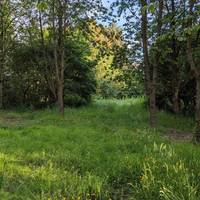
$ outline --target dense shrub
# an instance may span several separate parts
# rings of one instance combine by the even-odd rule
[[[30,106],[38,108],[48,106],[56,103],[56,84],[55,71],[53,57],[53,49],[50,45],[46,47],[45,53],[39,44],[35,43],[35,46],[29,46],[25,44],[19,44],[12,55],[12,61],[10,69],[6,77],[5,83],[4,100],[7,106]],[[90,54],[87,44],[84,40],[72,39],[74,40],[66,41],[65,61],[66,59],[65,68],[65,77],[64,100],[66,105],[71,106],[77,106],[84,105],[90,102],[92,93],[95,93],[95,85],[96,85],[93,72],[94,62],[88,60],[87,58]]]
[[[160,41],[160,45],[162,48],[160,59],[160,63],[158,67],[157,88],[157,106],[162,109],[172,112],[176,112],[174,108],[177,101],[178,103],[178,112],[183,114],[188,115],[194,114],[196,86],[195,80],[193,74],[191,73],[190,66],[187,59],[186,46],[185,41],[180,41],[176,38],[170,36],[166,38],[165,37]],[[174,41],[178,47],[174,50],[172,45]],[[175,95],[178,94],[176,100],[175,102]]]
[[[109,80],[104,80],[98,81],[98,95],[104,98],[116,98],[118,99],[136,97],[143,96],[144,94],[144,84],[142,71],[139,67],[137,68],[132,68],[122,69],[122,73],[118,76],[115,77],[115,79]]]

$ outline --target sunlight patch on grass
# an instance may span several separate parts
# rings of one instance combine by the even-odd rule
[[[89,106],[76,109],[66,108],[64,120],[59,116],[56,109],[49,110],[18,112],[17,111],[1,112],[0,116],[4,121],[9,115],[23,120],[23,125],[17,123],[13,126],[8,124],[6,128],[0,128],[0,196],[4,199],[26,199],[47,200],[51,199],[56,200],[65,199],[134,199],[138,200],[161,199],[172,199],[178,197],[185,199],[196,200],[200,198],[200,193],[199,189],[200,185],[199,171],[200,161],[199,157],[200,151],[199,147],[187,142],[173,142],[159,136],[171,128],[182,130],[192,130],[193,124],[192,119],[188,119],[181,116],[177,117],[163,112],[159,112],[159,126],[155,129],[150,129],[148,125],[148,114],[143,103],[145,99],[141,98],[140,99],[110,100],[98,100]],[[3,121],[0,121],[0,125],[3,126]]]

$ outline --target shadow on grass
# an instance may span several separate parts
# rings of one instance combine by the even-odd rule
[[[7,193],[15,195],[17,199],[27,199],[30,192],[30,199],[34,195],[34,199],[47,199],[51,197],[54,199],[61,199],[58,195],[69,193],[76,197],[93,193],[97,194],[104,193],[105,195],[102,199],[108,198],[117,194],[116,198],[120,195],[132,194],[131,185],[137,186],[141,193],[141,177],[144,173],[144,162],[148,162],[152,161],[152,168],[158,179],[163,176],[157,173],[158,169],[163,173],[161,164],[166,162],[174,164],[167,146],[170,142],[159,137],[159,133],[165,133],[168,129],[189,130],[193,127],[193,119],[188,119],[180,116],[178,117],[162,112],[157,113],[159,122],[157,129],[150,129],[148,125],[148,114],[143,103],[143,99],[129,99],[127,100],[99,100],[87,107],[77,108],[66,108],[64,120],[60,117],[55,109],[48,109],[35,112],[27,111],[23,113],[12,111],[1,112],[0,117],[0,126],[4,125],[8,128],[0,128],[0,151],[2,156],[0,156],[1,189]],[[193,147],[191,147],[190,152],[184,151],[188,156],[188,161],[193,152]],[[160,167],[156,170],[154,160]],[[182,145],[178,150],[182,155]],[[180,159],[177,156],[172,158]]]

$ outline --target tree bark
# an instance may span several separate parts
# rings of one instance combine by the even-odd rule
[[[173,105],[173,111],[176,115],[177,114],[180,112],[179,107],[179,85],[175,85],[177,86],[174,86],[174,90],[172,99]]]
[[[155,54],[155,63],[151,64],[149,60],[148,39],[148,33],[147,35],[148,30],[148,26],[147,7],[147,1],[145,0],[141,0],[141,8],[142,6],[141,13],[142,17],[141,20],[141,32],[142,36],[143,52],[144,57],[145,73],[145,79],[147,83],[146,85],[147,93],[149,100],[149,117],[150,125],[151,127],[155,127],[156,123],[156,92],[157,72],[157,68],[159,64],[159,61],[160,55],[158,51]],[[157,38],[160,36],[161,32],[162,24],[163,4],[163,0],[159,0],[159,9],[157,19]]]
[[[58,101],[59,111],[62,116],[64,116],[64,104],[63,95],[64,95],[63,92],[64,87],[63,89],[63,84],[59,79],[58,86]]]
[[[4,55],[5,57],[4,50],[4,35],[2,32],[1,36],[3,37],[0,38],[1,42],[0,55],[0,109],[4,108],[3,107],[3,81],[4,65]],[[2,31],[3,33],[3,30]]]
[[[198,143],[200,143],[200,73],[199,66],[197,66],[193,57],[192,37],[192,36],[190,33],[187,38],[187,53],[188,61],[190,65],[191,70],[193,71],[195,76],[196,82],[196,103],[195,116],[196,124],[194,136],[194,141]],[[195,2],[193,0],[189,0],[189,12],[190,16],[194,16],[193,10]],[[190,17],[188,21],[188,28],[192,28],[193,26],[193,21],[191,17]]]
[[[153,80],[150,84],[149,100],[150,106],[149,113],[150,111],[150,125],[152,128],[156,126],[156,88],[155,83],[152,82],[154,82]]]
[[[0,109],[4,108],[3,107],[3,64],[0,64]]]
[[[156,103],[156,99],[157,81],[157,72],[160,62],[160,53],[158,49],[155,53],[155,63],[152,67],[152,75],[149,76],[153,78],[150,81],[151,88],[150,89],[150,125],[153,127],[155,127],[156,123],[156,110],[157,112]],[[157,34],[156,39],[158,39],[160,37],[162,29],[162,24],[163,8],[164,4],[163,0],[159,0],[158,3],[159,3],[157,19]],[[159,50],[159,43],[157,43],[157,47]]]
[[[4,19],[3,8],[4,10],[3,6],[4,2],[2,1],[0,1],[0,6],[2,10],[0,10],[0,22],[1,26],[0,33],[0,109],[2,109],[3,105],[3,79],[4,63],[4,55],[5,57],[4,50],[4,30],[5,32],[4,27]]]
[[[200,72],[197,67],[194,61],[193,56],[192,41],[191,36],[188,36],[187,43],[187,53],[188,61],[190,64],[191,69],[194,73],[196,82],[196,97],[195,101],[196,105],[195,112],[195,118],[196,124],[194,136],[194,141],[198,143],[200,143]]]
[[[64,76],[65,64],[65,60],[64,55],[65,57],[64,43],[65,31],[66,27],[65,14],[65,9],[66,3],[64,3],[60,0],[58,2],[57,16],[58,16],[57,24],[58,23],[57,28],[58,26],[58,31],[56,30],[55,19],[55,1],[53,1],[53,28],[54,34],[53,32],[54,38],[54,58],[56,71],[57,87],[57,91],[58,105],[59,111],[62,116],[64,116]]]
[[[176,11],[175,1],[173,0],[171,0],[171,10],[172,14],[171,23],[171,28],[173,32],[171,44],[172,52],[171,54],[173,61],[171,68],[172,72],[172,107],[174,114],[178,114],[179,112],[179,70],[178,63],[177,59],[179,54],[179,48],[177,47],[176,32],[175,34],[176,30],[176,25],[175,21]]]
[[[143,48],[144,64],[145,68],[145,72],[146,90],[147,90],[146,92],[149,99],[149,114],[150,126],[153,127],[155,126],[155,92],[154,87],[151,81],[150,65],[148,47],[148,34],[147,36],[148,27],[147,8],[147,1],[145,0],[141,0],[141,31]]]
[[[196,117],[195,115],[196,121],[196,128],[194,136],[194,141],[198,143],[200,143],[200,77],[199,77],[197,78],[196,79]]]
[[[58,51],[57,51],[59,55],[58,58],[59,58],[58,63],[58,74],[57,72],[58,78],[58,98],[59,110],[62,116],[63,114],[64,116],[64,96],[63,98],[64,92],[64,57],[64,22],[64,4],[63,6],[61,1],[59,4],[58,25]]]
[[[53,70],[53,65],[50,62],[50,60],[47,51],[47,46],[45,44],[45,40],[43,26],[42,13],[39,9],[39,19],[40,35],[40,40],[43,56],[44,60],[45,70],[44,77],[53,96],[54,100],[57,100],[57,96],[55,86],[55,82],[53,78],[54,74],[53,71],[55,72],[55,70]],[[38,0],[38,4],[42,3],[41,2],[41,0]]]

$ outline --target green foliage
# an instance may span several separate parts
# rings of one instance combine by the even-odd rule
[[[53,50],[50,45],[45,47],[46,51],[44,56],[44,51],[40,45],[36,43],[34,46],[30,46],[23,44],[18,44],[18,46],[13,53],[11,68],[8,74],[6,82],[5,98],[4,100],[6,106],[29,106],[38,108],[50,105],[56,103],[56,82],[55,78],[56,76],[53,57]],[[84,105],[90,102],[91,96],[95,91],[96,82],[95,82],[93,70],[95,62],[87,60],[87,57],[90,53],[87,43],[82,39],[74,36],[70,40],[66,41],[65,62],[66,69],[65,72],[65,81],[64,94],[65,104],[69,106],[77,106]]]
[[[48,8],[47,3],[48,2],[40,2],[37,4],[37,8],[39,11],[43,11],[47,9]]]
[[[127,58],[133,63],[140,64],[143,75],[147,74],[145,78],[141,77],[140,81],[148,90],[148,74],[150,78],[156,77],[156,93],[157,106],[162,109],[166,109],[175,113],[195,114],[195,100],[196,92],[195,90],[196,86],[194,76],[194,71],[191,67],[188,61],[188,52],[187,41],[190,36],[191,40],[191,44],[193,63],[199,71],[198,66],[200,55],[200,39],[199,35],[200,31],[199,24],[199,5],[197,1],[179,1],[175,0],[169,1],[158,1],[116,0],[112,6],[114,14],[116,10],[121,19],[123,17],[124,24],[125,39],[129,48],[130,52]],[[141,38],[146,33],[141,28],[141,16],[145,11],[147,14],[147,48],[149,64],[150,65],[149,70],[144,71],[141,64],[144,51],[143,46],[141,44]],[[162,4],[164,4],[163,13],[159,17],[159,4],[162,8]],[[160,25],[161,29],[158,34],[158,25]],[[189,5],[190,3],[193,5],[191,10]],[[136,86],[140,89],[140,83]],[[117,59],[118,64],[121,59]],[[144,6],[141,8],[142,2]],[[190,28],[188,25],[191,23]]]
[[[188,115],[194,115],[195,105],[195,96],[196,92],[195,89],[196,85],[193,73],[190,72],[190,66],[187,59],[186,38],[178,35],[167,33],[160,37],[158,43],[161,49],[160,54],[161,52],[160,59],[160,63],[158,67],[157,90],[157,104],[159,108],[165,109],[173,112],[173,96],[175,92],[175,88],[179,89],[178,90],[178,101],[180,112]],[[198,48],[194,48],[194,52],[193,56],[197,62],[199,58],[198,54],[200,52]],[[193,39],[193,43],[195,43],[195,37]],[[195,32],[194,36],[196,36]]]
[[[0,152],[0,189],[1,187],[0,197],[6,199],[40,199],[44,200],[77,199],[120,199],[151,200],[160,199],[164,200],[181,199],[185,199],[196,200],[200,198],[199,159],[199,148],[187,142],[174,142],[161,138],[159,134],[169,131],[170,128],[186,131],[190,130],[193,125],[193,121],[189,119],[181,117],[177,117],[161,112],[159,114],[159,125],[156,130],[148,129],[148,114],[143,105],[144,99],[128,99],[124,100],[98,100],[89,106],[76,109],[67,108],[65,118],[61,118],[54,109],[48,109],[34,112],[28,111],[1,111],[0,116],[0,133],[1,139]]]
[[[155,14],[156,10],[156,9],[155,5],[151,4],[150,4],[148,8],[148,9],[151,14]]]
[[[141,74],[138,69],[135,69],[128,60],[127,47],[122,34],[122,29],[118,28],[115,24],[113,24],[107,27],[101,26],[94,21],[88,23],[88,26],[92,34],[88,36],[91,42],[91,48],[92,54],[90,58],[97,60],[97,64],[95,68],[96,79],[97,83],[97,96],[105,98],[121,98],[137,96],[141,95],[142,91],[142,81],[139,81],[142,79]]]
[[[99,81],[99,92],[97,89],[97,95],[104,98],[120,98],[121,94],[120,96],[120,89],[122,89],[122,86],[121,88],[119,84],[119,86],[115,84],[111,81],[107,81],[106,80],[102,81]]]
[[[71,38],[71,40],[67,42],[65,51],[66,53],[66,63],[65,78],[66,76],[65,85],[65,93],[64,97],[66,105],[70,105],[77,106],[88,104],[91,100],[91,96],[96,90],[96,82],[95,77],[94,68],[96,65],[96,61],[91,60],[88,58],[91,54],[90,49],[87,42],[84,39],[82,35],[79,35],[78,39],[73,35]]]

